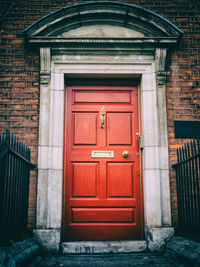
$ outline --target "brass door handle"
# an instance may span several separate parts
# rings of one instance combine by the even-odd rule
[[[127,151],[123,151],[122,155],[125,159],[126,158],[129,156],[129,152]]]

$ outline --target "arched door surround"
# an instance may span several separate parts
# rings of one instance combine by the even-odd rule
[[[165,96],[166,84],[165,64],[168,50],[172,49],[178,45],[182,32],[167,20],[152,12],[136,6],[125,3],[106,1],[98,1],[68,6],[42,18],[25,30],[26,39],[30,49],[37,47],[40,51],[40,114],[39,137],[38,176],[37,223],[35,234],[46,249],[56,251],[62,239],[62,208],[63,166],[64,100],[65,78],[118,78],[139,79],[141,114],[141,133],[143,137],[143,165],[143,200],[145,236],[150,250],[156,249],[174,233],[171,224],[170,197],[168,165],[168,150],[166,104]]]

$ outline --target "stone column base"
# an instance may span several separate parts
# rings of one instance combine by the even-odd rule
[[[37,229],[33,231],[33,234],[35,238],[39,243],[42,249],[47,252],[47,251],[50,252],[57,253],[59,252],[59,248],[61,240],[61,229],[57,229],[53,228],[55,229]]]
[[[147,227],[146,225],[145,230],[145,236],[148,243],[148,247],[149,251],[154,252],[159,252],[163,251],[166,243],[167,242],[173,237],[174,233],[174,228],[172,227]]]

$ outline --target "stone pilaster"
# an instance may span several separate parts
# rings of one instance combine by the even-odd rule
[[[157,48],[155,52],[155,60],[156,80],[157,102],[158,123],[159,137],[159,150],[160,158],[159,162],[160,166],[160,176],[161,198],[161,210],[162,226],[171,226],[171,219],[170,196],[169,182],[168,149],[168,143],[167,122],[166,99],[166,66],[167,48]]]
[[[48,159],[49,139],[49,116],[50,94],[50,85],[49,87],[50,79],[50,48],[43,48],[43,46],[40,50],[40,116],[39,139],[38,163],[38,184],[37,207],[37,228],[43,228],[47,227],[47,202],[46,202],[48,191]]]
[[[36,228],[34,231],[34,236],[41,244],[44,249],[50,251],[58,251],[60,242],[61,232],[60,223],[57,222],[61,212],[60,210],[56,213],[56,209],[55,205],[59,206],[62,191],[58,189],[62,179],[62,171],[58,168],[56,159],[55,159],[54,155],[60,159],[58,156],[59,151],[55,144],[52,144],[52,135],[55,135],[52,129],[56,129],[57,127],[52,126],[52,104],[54,107],[54,103],[58,98],[51,88],[51,56],[49,47],[41,47],[40,50],[40,116],[39,139],[38,164],[38,180],[37,203],[37,217]],[[59,121],[58,117],[58,113],[55,109],[54,112],[57,116],[56,121]],[[53,189],[57,186],[57,190]]]

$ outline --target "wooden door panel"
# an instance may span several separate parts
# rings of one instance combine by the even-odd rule
[[[74,91],[74,103],[118,103],[130,103],[131,101],[131,91],[108,91],[110,90],[102,91],[98,91],[94,92],[83,90],[85,91]],[[88,96],[88,95],[90,95],[89,99]]]
[[[116,112],[118,113],[107,113],[107,129],[108,141],[108,145],[131,145],[132,143],[132,113],[122,113]]]
[[[76,113],[73,115],[74,121],[74,145],[96,145],[97,141],[97,114],[93,113]],[[89,131],[87,130],[90,129]]]
[[[72,181],[73,187],[73,197],[96,197],[97,195],[97,163],[73,163],[73,177],[72,175],[73,183]]]
[[[128,197],[133,197],[133,163],[108,163],[107,168],[107,177],[108,181],[107,188],[108,192],[107,196],[108,198],[117,197],[125,198]]]
[[[68,235],[68,239],[71,240],[137,240],[141,238],[140,230],[136,231],[132,231],[136,224],[132,223],[110,223],[108,224],[104,223],[100,223],[84,225],[80,223],[75,225],[71,224],[69,227]]]
[[[113,222],[118,222],[129,223],[134,222],[134,209],[132,208],[82,208],[72,208],[72,222],[74,223],[87,222],[97,222],[95,223],[102,222],[106,222],[104,223]]]
[[[95,198],[89,198],[85,197],[84,199],[82,198],[70,198],[70,206],[73,207],[112,207],[136,207],[137,205],[137,203],[136,198],[126,198],[120,199],[120,205],[119,203],[119,199],[117,198],[106,198],[106,202],[105,199]]]
[[[66,113],[68,117],[65,123],[66,127],[65,140],[64,165],[64,191],[63,240],[107,240],[136,239],[141,238],[140,219],[140,192],[139,171],[139,157],[137,156],[139,142],[137,134],[138,126],[137,88],[133,87],[97,87],[90,86],[86,87],[73,87],[67,88],[67,106]],[[128,158],[123,158],[122,153],[126,150],[130,152]],[[104,116],[105,120],[102,128],[102,113]],[[105,156],[113,154],[111,158]],[[111,150],[111,154],[105,152]],[[104,155],[102,158],[97,155]]]

